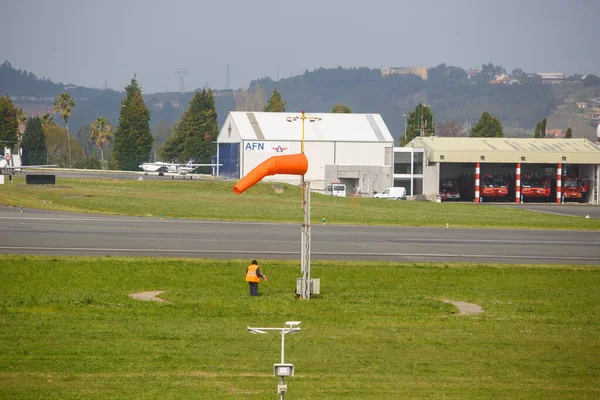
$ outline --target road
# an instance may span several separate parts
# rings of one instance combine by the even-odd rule
[[[0,222],[3,228],[0,234],[0,253],[93,256],[128,256],[230,258],[250,259],[255,258],[300,260],[300,224],[171,220],[154,218],[109,216],[63,213],[27,209],[21,214],[18,208],[0,206]],[[312,226],[312,258],[316,260],[380,260],[401,262],[416,261],[499,263],[550,263],[600,265],[600,232],[579,231],[478,229],[386,227],[316,224]]]

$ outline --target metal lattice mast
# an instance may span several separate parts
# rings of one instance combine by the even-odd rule
[[[304,180],[304,177],[302,177],[303,200],[302,201],[304,220],[302,225],[301,238],[301,246],[302,250],[301,259],[301,270],[302,274],[301,295],[301,299],[310,299],[311,289],[310,267],[311,259],[311,236],[310,213],[310,182]]]
[[[180,71],[176,71],[177,76],[178,74],[179,80],[179,93],[181,94],[183,93],[185,89],[184,86],[184,82],[185,78],[188,74],[187,68],[186,70]]]

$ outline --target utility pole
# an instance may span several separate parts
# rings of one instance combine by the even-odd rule
[[[184,82],[185,78],[188,74],[187,68],[186,70],[180,71],[182,70],[176,71],[176,73],[178,76],[180,81],[179,84],[179,94],[182,94],[184,91]]]

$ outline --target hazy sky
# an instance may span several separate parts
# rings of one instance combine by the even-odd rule
[[[528,72],[600,73],[600,0],[411,0],[308,0],[291,2],[283,0],[168,0],[0,0],[0,63],[7,58],[15,68],[24,69],[56,81],[100,88],[107,82],[109,88],[121,90],[135,74],[145,93],[179,90],[179,79],[175,71],[188,69],[185,90],[206,86],[222,90],[226,84],[226,64],[230,66],[230,88],[246,88],[251,80],[268,76],[276,80],[320,67],[345,67],[434,66],[443,62],[469,69],[490,62],[504,66],[509,72],[517,66]]]

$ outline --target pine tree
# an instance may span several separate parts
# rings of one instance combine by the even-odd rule
[[[541,138],[545,138],[546,136],[546,126],[547,122],[546,118],[545,118],[540,121],[540,136]]]
[[[533,138],[541,138],[541,132],[540,123],[539,121],[536,125]]]
[[[499,119],[492,115],[487,112],[484,112],[481,117],[477,124],[473,126],[470,136],[473,137],[486,137],[490,138],[497,137],[504,137],[503,129]]]
[[[5,147],[12,148],[17,141],[18,135],[19,124],[17,116],[17,111],[10,97],[7,94],[4,98],[0,96],[0,152]]]
[[[270,98],[268,102],[263,111],[266,112],[285,112],[286,110],[286,103],[282,98],[281,94],[276,90],[275,89],[273,94]]]
[[[190,102],[188,107],[175,127],[173,133],[161,147],[159,150],[162,158],[169,160],[177,159],[182,163],[194,157],[197,163],[210,163],[212,159],[212,146],[218,135],[218,127],[217,116],[214,97],[211,89],[205,89],[201,92],[196,92]]]
[[[114,135],[114,148],[113,153],[114,161],[113,168],[124,170],[137,170],[139,165],[149,160],[151,154],[153,142],[149,124],[150,118],[150,112],[144,103],[140,86],[138,85],[135,75],[129,85],[125,87],[126,93],[126,97],[122,100],[118,127]]]
[[[47,163],[47,149],[44,131],[42,125],[40,118],[36,117],[34,118],[30,118],[27,122],[21,145],[23,153],[23,165],[42,165]]]
[[[566,138],[570,138],[568,139],[572,138],[572,130],[573,129],[569,128],[566,130],[565,137]]]

